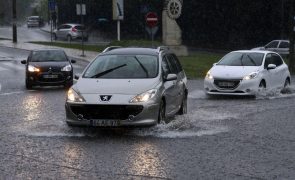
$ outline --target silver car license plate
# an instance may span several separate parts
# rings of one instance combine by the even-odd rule
[[[120,125],[120,121],[116,120],[92,120],[91,123],[92,126],[101,127],[116,127]]]
[[[219,82],[218,85],[222,87],[233,87],[234,85],[234,83],[232,82]]]

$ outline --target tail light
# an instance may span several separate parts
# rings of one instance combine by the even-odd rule
[[[74,27],[72,27],[71,31],[73,32],[77,32],[77,29]]]

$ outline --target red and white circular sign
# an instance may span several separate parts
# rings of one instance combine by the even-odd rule
[[[147,25],[151,28],[155,27],[158,23],[158,17],[156,13],[154,12],[149,12],[145,17]]]

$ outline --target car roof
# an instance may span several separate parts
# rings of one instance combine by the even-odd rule
[[[76,23],[65,23],[61,25],[65,25],[78,26],[84,26],[84,25]]]
[[[109,51],[102,53],[100,54],[105,55],[140,55],[138,54],[143,55],[150,55],[157,56],[159,55],[159,51],[157,49],[149,48],[133,47],[129,47],[127,48],[119,48],[113,49]]]
[[[264,50],[239,50],[235,51],[231,51],[233,52],[248,53],[264,53],[262,54],[271,53],[275,53],[275,52]]]
[[[36,49],[32,50],[33,52],[44,51],[63,51],[63,52],[65,51],[61,49],[57,49],[51,48],[53,49]]]

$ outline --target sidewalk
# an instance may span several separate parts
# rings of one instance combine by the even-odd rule
[[[73,49],[67,48],[62,48],[54,46],[49,46],[41,45],[30,43],[21,43],[23,42],[14,43],[10,40],[0,40],[0,47],[5,47],[21,49],[31,51],[31,50],[40,49],[60,49],[64,50],[69,57],[79,60],[82,60],[90,62],[92,60],[99,54],[99,52],[89,51],[84,51],[85,57],[82,57],[82,50]]]

